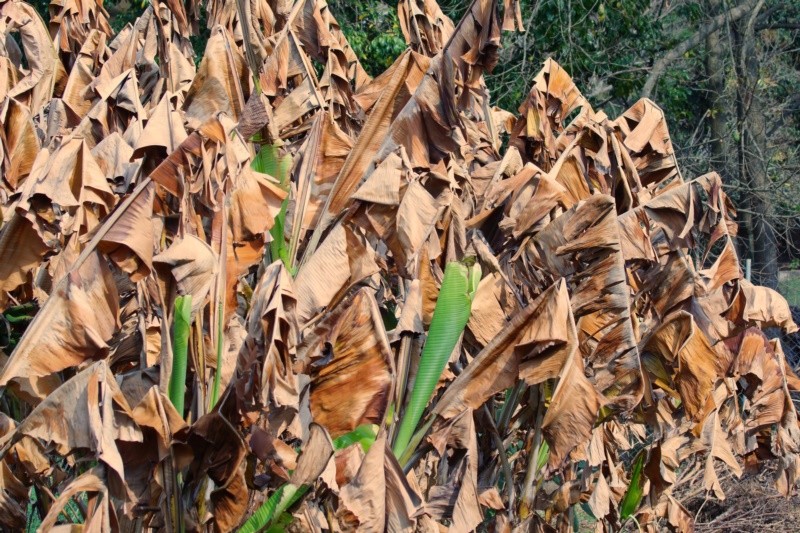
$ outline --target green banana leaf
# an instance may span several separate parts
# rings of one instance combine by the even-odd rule
[[[251,163],[251,167],[259,172],[271,175],[278,180],[282,189],[290,192],[289,178],[292,162],[291,155],[280,156],[278,145],[263,145]],[[289,248],[284,235],[285,229],[285,221],[289,200],[288,196],[283,202],[279,213],[275,219],[275,224],[269,232],[273,239],[270,243],[271,260],[281,259],[289,271],[292,271],[289,255]]]
[[[471,259],[464,262],[451,262],[447,264],[438,298],[410,397],[402,416],[393,449],[395,456],[399,458],[403,456],[449,358],[465,327],[470,315],[471,305],[481,274],[480,266]]]
[[[173,322],[173,353],[172,370],[168,387],[168,395],[177,412],[182,416],[184,412],[185,386],[187,367],[187,359],[188,345],[191,323],[192,295],[178,296],[175,300]]]
[[[635,462],[632,471],[630,484],[624,496],[619,508],[621,520],[625,520],[633,515],[636,511],[644,495],[644,485],[643,466],[645,453],[641,451]]]

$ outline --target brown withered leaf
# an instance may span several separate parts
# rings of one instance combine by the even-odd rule
[[[236,121],[240,120],[245,104],[250,92],[250,76],[243,57],[227,31],[218,26],[212,30],[196,75],[193,78],[183,104],[186,117],[190,125],[198,126],[209,117],[221,112],[227,114]]]
[[[538,298],[512,317],[511,321],[492,339],[448,387],[432,411],[446,420],[454,418],[469,409],[476,409],[494,394],[513,385],[521,377],[532,383],[537,383],[557,376],[564,363],[564,353],[569,351],[571,347],[566,346],[569,339],[567,320],[569,309],[568,296],[565,283],[561,281],[551,286]],[[522,374],[521,366],[526,369]]]
[[[685,312],[679,312],[666,318],[664,322],[647,341],[644,350],[649,353],[644,358],[654,355],[664,364],[670,366],[668,389],[676,389],[688,415],[693,418],[701,415],[705,416],[704,409],[711,396],[716,380],[721,377],[724,371],[718,356],[703,333],[697,326],[692,316]],[[657,375],[654,383],[659,384]],[[649,366],[646,360],[643,365]]]
[[[295,414],[299,412],[299,384],[293,368],[296,344],[298,340],[298,327],[295,314],[296,299],[291,278],[281,262],[275,262],[267,268],[253,294],[247,322],[247,336],[239,354],[233,385],[243,409],[267,406],[276,417],[283,410],[288,410]],[[294,435],[300,436],[299,422],[293,426]]]
[[[287,194],[265,174],[261,174],[247,167],[239,175],[231,194],[231,208],[229,216],[234,242],[238,243],[262,239],[265,233],[273,227],[275,219]]]
[[[37,154],[40,149],[40,141],[35,128],[30,110],[16,99],[8,99],[6,108],[0,118],[0,167],[3,171],[3,178],[13,191],[29,174]],[[0,94],[3,94],[1,86]]]
[[[171,275],[179,295],[192,295],[192,306],[193,312],[203,307],[207,296],[216,277],[218,265],[217,256],[208,244],[195,236],[189,235],[184,238],[175,240],[170,247],[153,257],[152,261],[157,268]]]
[[[736,355],[728,372],[735,378],[744,380],[747,384],[743,391],[746,411],[745,428],[750,431],[776,424],[782,424],[787,417],[791,420],[794,410],[788,390],[788,383],[785,371],[785,356],[778,347],[770,342],[764,333],[755,328],[749,328],[737,336],[726,340],[725,345]],[[795,420],[792,430],[797,425]]]
[[[138,159],[148,152],[159,154],[163,157],[176,151],[181,144],[186,140],[187,136],[182,117],[174,105],[172,95],[167,93],[161,99],[148,118],[143,130],[136,142],[132,159]]]
[[[5,1],[0,8],[0,16],[5,22],[7,32],[19,32],[22,45],[28,65],[27,73],[19,79],[7,94],[9,98],[15,99],[26,104],[33,114],[37,114],[52,97],[58,61],[56,51],[47,29],[41,17],[31,5],[18,0]]]
[[[581,354],[593,372],[592,382],[597,390],[609,396],[615,396],[615,402],[631,405],[641,393],[641,376],[637,338],[630,315],[631,299],[621,247],[614,201],[611,197],[597,194],[578,204],[548,225],[531,240],[526,250],[533,264],[539,265],[553,276],[567,278],[573,293],[570,303],[578,328]]]
[[[729,317],[734,320],[741,321],[754,324],[761,328],[774,327],[779,327],[789,334],[799,331],[797,326],[793,321],[786,299],[774,290],[767,287],[755,286],[745,280],[740,280],[740,291],[729,312]]]
[[[455,28],[452,21],[441,10],[438,4],[432,0],[404,0],[398,3],[398,16],[401,29],[407,43],[415,52],[432,57],[441,51],[454,32]]]
[[[556,139],[565,126],[560,122],[578,107],[589,105],[565,70],[552,59],[548,59],[535,79],[527,99],[521,108],[522,115],[516,122],[511,139],[511,144],[516,147],[526,160],[534,162],[546,171],[550,170],[558,157],[556,150]]]
[[[117,200],[85,139],[73,139],[65,142],[52,154],[41,152],[34,164],[25,187],[23,204],[30,211],[37,211],[37,217],[57,223],[63,233],[68,234],[75,232],[83,234],[97,227],[102,219],[110,213]],[[49,205],[40,205],[38,196],[46,197],[49,201]],[[40,227],[46,223],[39,222]]]
[[[624,136],[623,144],[627,149],[634,164],[640,181],[644,186],[660,184],[678,175],[675,156],[663,111],[654,103],[647,99],[641,99],[622,115],[616,122]]]
[[[301,148],[301,158],[297,175],[297,199],[292,210],[292,220],[293,232],[303,236],[306,231],[315,228],[321,215],[321,211],[334,185],[336,179],[346,159],[353,149],[353,140],[337,124],[332,113],[329,111],[318,114],[307,141],[305,149]]]
[[[706,417],[702,428],[701,439],[707,451],[707,455],[703,481],[706,491],[713,491],[716,497],[721,500],[726,498],[722,489],[715,466],[715,459],[723,461],[737,478],[742,475],[742,468],[734,455],[732,448],[727,435],[720,425],[719,414],[715,411]]]
[[[315,422],[325,427],[335,438],[365,423],[381,424],[388,404],[393,376],[393,357],[380,313],[370,289],[360,289],[350,300],[345,300],[319,322],[306,337],[298,350],[298,358],[310,380],[310,401],[311,413]]]
[[[98,245],[98,250],[107,255],[117,266],[130,275],[132,281],[137,281],[145,277],[152,271],[154,240],[153,222],[152,220],[155,191],[156,185],[152,183],[147,185],[144,192],[136,197],[134,201],[104,236]]]
[[[248,507],[248,491],[245,481],[245,468],[246,446],[239,432],[219,411],[214,411],[198,419],[191,427],[186,438],[186,443],[194,454],[194,459],[189,466],[186,482],[189,486],[196,487],[203,483],[207,476],[213,482],[215,487],[208,496],[214,523],[220,530],[229,531],[240,523]]]
[[[52,0],[48,28],[31,5],[18,0],[0,0],[0,337],[17,346],[9,357],[0,351],[2,407],[27,416],[18,424],[0,413],[0,528],[22,529],[31,508],[45,529],[103,531],[140,529],[233,531],[286,482],[305,491],[270,527],[307,531],[568,531],[578,505],[589,504],[597,532],[622,528],[620,507],[632,481],[631,460],[642,453],[645,496],[632,512],[642,530],[693,530],[693,519],[676,495],[686,479],[721,499],[724,470],[774,468],[778,491],[791,495],[800,480],[800,428],[792,395],[800,386],[779,340],[760,332],[764,327],[795,331],[789,306],[778,293],[746,282],[738,256],[736,210],[718,173],[683,180],[662,109],[644,98],[615,119],[592,109],[566,70],[548,58],[516,115],[494,106],[485,76],[500,59],[502,30],[522,30],[521,1],[471,0],[455,25],[435,0],[400,0],[397,19],[408,46],[382,74],[370,79],[326,0],[212,0],[206,5],[209,41],[198,64],[189,38],[200,32],[200,1],[156,0],[115,35],[101,0]],[[467,327],[452,351],[419,428],[426,433],[401,465],[391,449],[404,406],[415,384],[449,261],[475,261],[485,272],[471,300]],[[175,296],[192,294],[185,420],[165,394],[172,369],[171,334]],[[250,167],[262,146],[273,145],[293,161],[286,176],[267,176]],[[334,453],[334,441],[365,424],[377,426],[374,444],[362,439]],[[63,524],[69,500],[80,506],[84,524]],[[75,465],[88,459],[98,464],[84,473]]]
[[[462,82],[470,86],[479,84],[483,70],[491,71],[496,63],[499,44],[499,30],[496,19],[496,1],[481,0],[472,3],[469,13],[443,49],[441,55],[431,60],[427,76],[423,77],[402,108],[398,108],[395,100],[405,78],[402,67],[396,70],[390,83],[391,88],[382,94],[363,129],[362,134],[345,163],[330,195],[318,229],[323,231],[349,202],[365,176],[365,170],[377,161],[381,161],[401,147],[405,148],[414,166],[427,167],[438,162],[437,153],[457,152],[459,145],[463,144],[464,134],[458,124],[455,101],[455,77],[458,73]],[[471,102],[470,91],[463,91],[461,95],[462,107],[467,107],[466,102]],[[442,94],[448,94],[451,100],[442,100]]]
[[[40,525],[38,531],[55,531],[57,522],[62,512],[72,498],[81,493],[94,494],[90,499],[91,507],[93,511],[91,516],[87,516],[81,531],[96,533],[111,531],[119,527],[115,510],[109,496],[109,490],[104,480],[105,476],[103,467],[97,466],[87,471],[76,478],[64,488],[52,505]]]
[[[299,323],[303,325],[316,314],[335,303],[335,298],[348,288],[379,271],[378,266],[375,262],[373,249],[358,231],[339,223],[330,233],[321,246],[309,261],[300,267],[295,280],[295,287],[298,301],[297,316]],[[325,280],[324,284],[319,282]]]
[[[344,163],[328,197],[320,224],[325,224],[333,214],[338,213],[343,209],[352,193],[356,191],[363,177],[375,158],[376,154],[401,108],[399,106],[405,104],[418,87],[425,73],[409,50],[396,60],[392,68],[365,88],[362,94],[362,105],[367,106],[366,98],[372,103],[369,117],[363,128],[362,132]],[[427,68],[427,63],[423,61],[422,66]]]
[[[293,31],[309,56],[325,66],[319,80],[319,89],[330,110],[344,130],[350,132],[356,125],[353,119],[360,111],[353,95],[371,79],[362,66],[358,57],[350,45],[325,0],[301,0],[295,9],[300,8],[291,22]]]
[[[384,530],[387,515],[386,510],[387,499],[386,490],[385,464],[386,454],[386,439],[385,434],[378,437],[364,457],[354,477],[341,487],[339,494],[340,503],[338,520],[348,527],[354,527],[366,531],[380,531]]]
[[[116,475],[109,482],[109,488],[116,497],[128,499],[128,489],[125,483],[125,464],[115,441],[137,442],[142,440],[141,431],[134,421],[133,414],[112,373],[104,361],[100,361],[88,367],[47,396],[18,426],[14,432],[4,438],[4,449],[24,436],[38,439],[47,447],[65,457],[79,450],[89,451]]]
[[[314,422],[309,424],[308,435],[304,445],[303,452],[298,460],[297,466],[290,479],[290,483],[298,486],[310,484],[314,483],[320,476],[333,455],[334,449],[330,434],[326,431],[324,427]]]
[[[566,346],[561,351],[565,356],[561,367],[558,372],[558,382],[554,391],[551,402],[542,422],[542,432],[550,447],[551,452],[548,461],[549,465],[554,466],[559,465],[576,447],[583,447],[589,442],[590,436],[601,407],[606,403],[606,399],[598,392],[584,373],[584,364],[578,348],[578,334],[573,315],[569,310],[565,322],[567,330]],[[562,283],[560,293],[565,295],[566,289]]]
[[[311,61],[301,45],[296,35],[289,27],[285,27],[278,36],[273,50],[265,59],[260,71],[260,84],[264,93],[272,102],[273,110],[272,115],[276,130],[282,138],[288,138],[295,134],[307,131],[311,126],[310,118],[315,111],[324,108],[324,99],[319,90],[319,83]]]
[[[15,474],[10,464],[10,453],[0,461],[0,525],[7,528],[16,529],[25,528],[27,521],[26,504],[28,500],[28,493],[29,489]],[[13,420],[6,415],[0,413],[0,440],[4,439],[11,435],[16,426]]]
[[[108,344],[118,325],[118,311],[119,303],[117,289],[105,259],[93,252],[79,269],[68,273],[63,283],[59,284],[20,341],[0,374],[0,384],[14,388],[27,401],[35,404],[47,397],[61,381],[55,374],[62,370],[78,366],[86,361],[101,358],[107,354]]]
[[[478,286],[471,309],[468,327],[470,331],[481,345],[486,345],[500,332],[517,310],[517,304],[510,295],[502,276],[498,273],[493,273],[482,279]]]
[[[29,220],[16,211],[3,226],[0,236],[0,290],[11,291],[27,281],[29,273],[36,268],[49,248],[37,233]]]

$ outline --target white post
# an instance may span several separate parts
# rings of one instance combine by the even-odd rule
[[[748,257],[745,262],[745,279],[749,282],[751,281],[752,267],[752,260]]]

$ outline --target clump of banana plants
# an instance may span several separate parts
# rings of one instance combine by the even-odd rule
[[[518,110],[496,108],[483,78],[496,65],[505,31],[522,30],[513,1],[473,0],[456,24],[431,0],[400,0],[397,13],[408,47],[381,76],[369,77],[336,20],[336,5],[320,0],[216,2],[205,5],[210,35],[201,58],[190,47],[202,8],[196,1],[152,3],[135,22],[114,34],[101,0],[52,2],[47,23],[24,0],[0,0],[0,357],[0,529],[122,531],[571,531],[590,522],[597,532],[627,529],[692,531],[693,517],[680,500],[682,482],[710,498],[723,499],[726,480],[769,464],[782,494],[792,494],[800,475],[800,429],[792,395],[800,386],[775,333],[798,330],[781,295],[745,280],[737,250],[736,210],[717,173],[687,179],[680,170],[664,112],[644,98],[615,118],[594,107],[556,60],[546,59]]]

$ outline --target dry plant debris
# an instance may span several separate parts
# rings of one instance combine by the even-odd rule
[[[569,531],[589,515],[599,531],[617,530],[634,520],[643,529],[693,530],[692,517],[672,493],[688,463],[701,469],[704,493],[724,499],[720,477],[777,464],[776,489],[790,495],[800,475],[800,428],[790,392],[800,390],[800,381],[786,364],[774,327],[796,332],[786,301],[774,291],[744,281],[734,245],[736,213],[716,173],[686,180],[679,170],[662,110],[645,98],[614,120],[592,108],[562,67],[548,59],[516,114],[492,106],[482,77],[497,63],[502,30],[522,30],[517,3],[476,0],[456,25],[431,0],[400,0],[398,11],[409,48],[375,80],[365,73],[325,0],[208,0],[210,36],[204,56],[196,62],[189,38],[197,30],[199,3],[154,0],[137,21],[114,36],[101,1],[52,0],[49,25],[22,0],[0,0],[0,302],[5,332],[0,379],[0,524],[9,530],[25,528],[31,501],[42,530],[123,531],[279,531]],[[415,414],[398,442],[400,422],[410,410]],[[426,379],[434,390],[414,391]]]

